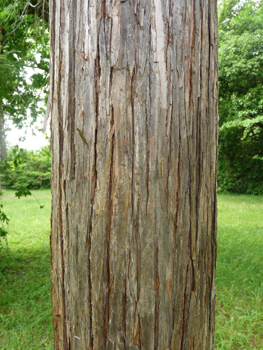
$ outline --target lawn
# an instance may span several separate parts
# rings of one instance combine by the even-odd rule
[[[49,254],[50,214],[50,191],[46,190],[33,191],[40,203],[45,205],[42,210],[34,198],[30,197],[18,199],[14,197],[14,191],[5,190],[2,199],[4,210],[10,218],[8,242],[9,246],[8,253],[3,249],[0,254],[0,350],[18,350],[53,349],[52,342],[51,308],[50,299],[50,258]],[[219,194],[218,199],[218,246],[217,279],[216,334],[215,341],[217,350],[253,349],[263,350],[263,219],[263,197]]]
[[[41,209],[34,197],[29,197],[18,199],[14,197],[14,191],[4,190],[2,198],[5,213],[10,217],[8,241],[9,248],[8,253],[3,249],[0,254],[0,350],[20,350],[53,349],[51,305],[50,290],[50,259],[49,246],[50,224],[50,190],[31,191],[40,203],[45,207]]]
[[[218,197],[218,244],[217,277],[216,337],[215,341],[218,349],[222,350],[249,349],[263,350],[263,196],[235,195],[230,195],[220,194]]]

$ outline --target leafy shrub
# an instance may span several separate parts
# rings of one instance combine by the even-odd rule
[[[225,123],[221,129],[220,134],[218,172],[218,187],[222,190],[238,193],[257,194],[263,194],[263,150],[262,146],[263,142],[263,133],[261,128],[251,124],[251,128],[249,131],[246,126],[241,123]]]
[[[29,189],[50,188],[51,162],[51,155],[49,147],[47,146],[38,151],[31,151],[15,146],[9,150],[6,160],[2,161],[1,170],[1,177],[2,185],[7,188],[15,189],[24,192]]]
[[[4,205],[0,204],[0,251],[4,246],[3,241],[6,241],[6,237],[8,233],[7,229],[6,228],[7,223],[8,225],[9,219],[3,211],[3,206]]]

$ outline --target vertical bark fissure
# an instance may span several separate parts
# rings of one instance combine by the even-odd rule
[[[61,211],[60,209],[59,222],[60,233],[59,231],[60,248],[62,253],[61,256],[61,278],[62,298],[63,309],[62,307],[63,333],[63,340],[67,345],[66,319],[67,317],[66,312],[65,283],[65,273],[64,252],[64,246],[63,227],[62,210]],[[61,160],[62,160],[63,140],[63,132],[61,124],[60,126],[59,132],[60,136],[59,158]],[[61,181],[60,183],[59,192],[59,196],[58,201],[61,209],[62,209],[62,186]],[[62,167],[59,167],[59,179],[62,179]]]
[[[140,258],[139,239],[139,218],[140,202],[138,198],[137,207],[137,215],[135,225],[135,230],[136,248],[136,255],[137,259],[136,264],[137,264],[136,269],[136,273],[137,291],[137,304],[139,303],[140,295]]]
[[[107,279],[107,287],[105,305],[105,318],[104,333],[105,331],[104,338],[104,343],[105,349],[107,348],[108,336],[108,330],[110,318],[110,299],[111,285],[110,262],[110,248],[111,234],[111,230],[113,215],[113,200],[112,196],[113,178],[113,172],[114,158],[115,136],[115,132],[114,130],[112,136],[110,140],[111,146],[110,144],[111,149],[110,156],[111,157],[110,162],[109,186],[108,203],[108,216],[107,229],[106,246],[107,250],[106,255]],[[114,127],[115,120],[114,119],[114,107],[112,106],[111,127]]]
[[[196,27],[195,20],[195,11],[194,5],[195,1],[193,1],[192,4],[192,10],[191,19],[189,27],[190,37],[190,48],[189,67],[189,113],[194,112],[193,105],[193,95],[192,97],[193,89],[193,69],[195,61],[194,60],[195,39],[195,31]],[[195,122],[195,121],[194,117],[192,120],[193,126]]]
[[[149,49],[148,56],[149,54],[148,61],[148,94],[147,96],[149,101],[148,102],[146,112],[146,142],[146,170],[147,172],[146,177],[147,183],[146,188],[147,188],[146,209],[146,215],[147,217],[148,206],[149,196],[149,192],[150,182],[149,184],[150,176],[150,150],[149,133],[150,129],[149,127],[151,115],[151,107],[152,103],[151,98],[151,61],[150,63],[151,57],[151,49],[152,31],[151,24],[149,27],[149,40],[148,45]],[[149,110],[148,108],[149,105]]]
[[[141,349],[141,337],[140,320],[140,316],[138,311],[138,307],[140,296],[140,253],[139,244],[140,240],[139,233],[139,226],[140,204],[140,199],[138,198],[137,204],[137,208],[136,219],[134,216],[135,194],[134,196],[135,186],[135,156],[136,158],[135,149],[135,122],[134,99],[135,84],[136,68],[136,45],[135,47],[135,65],[131,77],[131,106],[132,128],[132,172],[131,191],[132,211],[132,215],[134,226],[133,224],[134,229],[136,245],[136,276],[137,290],[136,298],[135,313],[138,317],[139,337],[139,349]],[[135,35],[137,35],[137,16],[135,13]],[[146,212],[147,210],[147,202],[146,204]]]
[[[154,322],[154,350],[158,350],[159,340],[159,287],[160,281],[159,282],[158,262],[158,236],[156,224],[157,218],[157,212],[156,214],[157,208],[155,204],[155,222],[154,243],[154,261],[155,281],[155,301]]]
[[[93,209],[95,196],[96,186],[96,182],[94,185],[94,191],[91,202],[91,212],[89,222],[89,228],[87,234],[87,238],[88,242],[87,247],[88,245],[88,282],[89,288],[88,295],[88,299],[90,310],[90,316],[89,314],[90,322],[90,344],[91,350],[93,350],[93,316],[92,295],[92,290],[91,269],[91,257],[90,259],[91,253],[91,239],[93,227],[92,225],[93,215]],[[96,167],[95,163],[94,161],[94,167]],[[95,176],[95,181],[97,182]]]
[[[149,151],[150,153],[149,147],[149,143],[148,120],[148,112],[147,100],[146,102],[146,108],[145,123],[146,149],[146,161],[145,159],[146,167],[146,218],[147,216],[147,212],[149,196]]]
[[[123,312],[122,319],[122,323],[123,335],[122,333],[123,338],[124,350],[126,350],[126,335],[127,337],[126,331],[126,327],[127,309],[127,277],[125,274],[123,280],[124,281],[124,285],[123,300],[123,307],[122,314]],[[125,261],[125,272],[126,270],[126,259]]]
[[[192,111],[193,115],[192,122],[193,136],[192,134],[194,140],[194,129],[196,124],[198,128],[200,116],[199,114],[195,114],[194,104],[193,97],[193,80],[194,78],[193,73],[193,69],[195,72],[195,36],[196,30],[195,7],[195,0],[192,3],[192,10],[190,32],[191,30],[190,39],[190,49],[189,72],[190,79],[189,86],[190,84],[189,95],[189,112]],[[194,226],[191,220],[190,221],[189,233],[190,253],[191,263],[193,275],[192,278],[192,291],[195,291],[195,266],[193,256],[192,227]],[[188,150],[189,170],[190,180],[189,187],[189,191],[190,199],[189,197],[190,205],[190,218],[192,218],[192,212],[195,210],[192,207],[192,183],[191,177],[197,175],[192,173],[191,169],[192,165],[190,159],[190,152],[189,148],[191,143],[188,140]],[[196,148],[197,156],[199,155],[197,144],[195,144]],[[196,168],[198,168],[198,162],[196,159]],[[198,208],[195,209],[198,211]],[[195,214],[198,215],[198,212]]]
[[[171,5],[171,0],[169,0],[168,7],[168,18],[167,41],[165,57],[166,66],[166,70],[168,73],[168,80],[167,87],[168,85],[167,102],[166,124],[166,128],[167,150],[167,168],[166,187],[167,209],[167,215],[169,210],[168,205],[169,207],[168,201],[169,203],[169,176],[170,170],[171,148],[171,120],[172,116],[171,97],[172,99],[171,92],[172,88],[171,83],[172,79],[171,78],[171,62],[169,62],[169,70],[168,67],[168,50],[170,43],[171,39],[170,38],[170,27]]]
[[[134,221],[134,229],[136,245],[136,276],[135,280],[137,284],[136,296],[135,301],[135,317],[138,317],[138,329],[139,339],[137,343],[136,340],[138,339],[134,339],[134,343],[140,350],[141,348],[141,334],[140,315],[138,309],[138,308],[140,297],[140,247],[139,226],[140,201],[138,198],[137,205],[137,213],[136,217]]]
[[[201,151],[202,153],[201,144],[201,132],[200,127],[201,121],[200,123],[200,118],[198,118],[196,128],[196,197],[195,201],[196,209],[196,223],[195,227],[196,233],[195,237],[195,241],[196,243],[198,239],[199,219],[198,212],[200,200],[200,191],[201,185],[200,187],[201,179]],[[201,115],[199,111],[201,111],[200,106],[200,99],[198,96],[197,111],[197,115]]]
[[[89,319],[90,323],[90,346],[91,350],[93,350],[93,330],[92,326],[93,318],[92,296],[92,290],[91,271],[91,262],[90,258],[91,250],[91,241],[92,227],[90,227],[88,247],[88,282],[89,288],[88,295],[88,299],[90,310],[90,315]]]
[[[69,79],[69,83],[71,80],[72,84],[71,86],[72,88],[71,96],[72,100],[70,104],[72,105],[71,116],[71,143],[72,147],[71,154],[73,158],[72,163],[73,167],[72,172],[72,179],[76,180],[75,179],[76,165],[76,158],[75,139],[75,135],[76,131],[75,124],[76,119],[75,115],[76,107],[76,96],[75,92],[76,82],[75,76],[76,68],[75,56],[76,56],[75,42],[75,38],[76,14],[77,0],[75,0],[73,8],[73,21],[71,31],[72,29],[72,45],[71,49],[72,55],[72,79],[73,80]]]
[[[211,62],[211,46],[213,46],[212,42],[211,41],[211,12],[210,1],[208,1],[208,63],[208,69],[210,68]],[[210,82],[210,78],[209,74],[207,74],[208,78],[208,82],[207,83],[209,88]]]
[[[101,11],[104,24],[105,26],[105,19],[107,15],[108,17],[108,15],[106,11],[106,0],[102,0],[101,3]]]
[[[165,52],[165,60],[166,68],[167,70],[168,58],[168,50],[170,42],[170,23],[171,7],[171,0],[169,0],[168,5],[168,10],[167,27],[167,42]],[[169,95],[169,90],[168,92],[168,97]],[[169,107],[169,104],[168,105]]]
[[[200,195],[202,179],[202,141],[201,124],[202,114],[201,116],[202,111],[200,93],[201,95],[202,86],[203,82],[202,81],[202,67],[200,67],[199,72],[199,93],[197,105],[197,115],[200,116],[197,121],[196,130],[196,141],[197,145],[196,150],[196,161],[197,167],[196,171],[197,175],[197,179],[196,202],[197,213],[196,218],[196,244],[198,240],[199,219],[198,214],[198,210],[200,203]],[[201,29],[200,34],[200,53],[199,51],[200,62],[201,64],[201,60],[203,52],[203,32]],[[200,28],[204,27],[203,26],[203,5],[202,0],[200,0]]]
[[[132,211],[132,216],[134,219],[134,183],[135,179],[134,179],[135,155],[135,124],[134,105],[134,88],[135,72],[135,68],[134,68],[132,73],[131,80],[131,95],[130,93],[131,99],[131,107],[132,127],[132,170],[131,189],[131,193]]]
[[[179,136],[179,148],[178,152],[177,171],[177,178],[176,199],[176,211],[173,226],[173,241],[174,247],[173,252],[174,250],[173,259],[173,275],[175,275],[176,267],[176,262],[177,264],[175,257],[177,238],[178,228],[178,224],[179,204],[179,198],[180,184],[181,176],[180,172],[181,154],[181,142],[180,125],[180,121],[179,123],[179,128],[178,132]],[[173,313],[173,323],[172,327],[173,331],[175,327],[175,319],[176,315],[174,311]],[[176,304],[176,293],[174,293],[173,304],[174,308]],[[171,337],[171,341],[172,343],[172,339]]]
[[[142,348],[142,334],[141,323],[141,319],[139,313],[138,315],[138,321],[139,337],[139,342],[138,346],[139,350],[143,349]]]
[[[193,256],[192,233],[192,221],[191,221],[193,209],[192,206],[192,182],[191,165],[189,147],[190,143],[189,141],[189,137],[187,136],[188,141],[187,142],[187,155],[188,159],[189,175],[189,216],[190,220],[189,225],[189,230],[188,234],[189,242],[189,256],[191,263],[193,275],[192,276],[192,280],[191,291],[195,291],[195,276],[194,261]]]
[[[184,338],[185,332],[185,326],[186,328],[185,319],[186,313],[187,309],[186,311],[187,296],[187,290],[188,282],[187,284],[190,261],[189,260],[187,267],[185,281],[184,299],[183,300],[182,317],[182,331],[181,339],[180,350],[184,350],[184,346],[185,336]]]
[[[59,222],[59,226],[60,230],[59,235],[61,254],[61,278],[62,300],[62,311],[63,333],[62,338],[64,347],[68,348],[68,340],[66,322],[67,317],[66,312],[66,303],[65,280],[65,272],[64,249],[63,225],[62,210],[62,198],[63,185],[62,181],[63,177],[63,171],[62,166],[59,166],[59,197],[58,201],[60,209]],[[58,115],[56,116],[59,120],[58,126],[59,128],[59,163],[62,163],[63,155],[64,138],[63,131],[63,122],[60,108],[61,106],[61,98],[58,92],[57,101]],[[61,36],[59,33],[59,43],[58,54],[59,56],[58,79],[57,85],[61,87],[61,70],[62,66],[61,55]],[[62,10],[60,6],[60,22],[62,17],[61,14]]]
[[[75,178],[75,168],[76,164],[75,149],[75,112],[76,108],[75,103],[75,24],[76,20],[75,16],[76,16],[75,6],[76,4],[74,0],[71,5],[70,11],[71,15],[71,20],[69,23],[69,41],[68,45],[69,59],[69,66],[68,77],[69,75],[68,84],[69,101],[68,106],[68,116],[70,128],[69,133],[70,131],[70,145],[69,143],[71,154],[71,160],[70,165],[71,171],[70,176],[73,181]],[[59,16],[62,18],[62,15]]]
[[[177,228],[179,209],[179,197],[181,178],[181,142],[180,125],[180,121],[179,124],[179,149],[178,154],[177,171],[177,181],[176,198],[176,207],[175,224],[175,234],[177,233]],[[176,236],[175,235],[175,240],[176,240]]]
[[[99,82],[101,74],[100,62],[99,45],[99,40],[97,46],[97,57],[95,61],[95,77],[94,75],[95,83],[95,119],[94,140],[94,144],[93,148],[94,150],[93,159],[92,180],[92,184],[91,188],[92,192],[91,201],[91,211],[89,221],[89,226],[87,234],[88,246],[88,280],[89,288],[88,297],[90,309],[90,344],[91,350],[93,350],[93,316],[92,295],[92,291],[91,268],[91,262],[90,258],[91,252],[91,238],[93,229],[93,225],[94,205],[97,186],[97,155],[98,133],[98,126],[99,104]]]
[[[168,77],[168,84],[170,88],[168,94],[168,105],[166,123],[166,127],[167,133],[166,137],[167,141],[167,168],[166,187],[167,207],[167,214],[169,214],[169,183],[170,171],[171,155],[172,149],[171,145],[172,125],[173,103],[171,107],[170,99],[172,99],[173,93],[173,87],[171,83],[171,77]],[[170,64],[170,70],[168,71],[171,71],[171,66]],[[169,122],[168,124],[168,120],[169,118]]]
[[[135,11],[134,14],[134,36],[135,40],[134,47],[134,67],[133,72],[136,76],[137,72],[137,27],[138,23],[137,14],[137,9],[138,5],[137,0],[135,0],[136,4],[136,9],[134,5],[133,7]]]
[[[69,180],[75,180],[75,168],[76,164],[75,153],[75,71],[75,41],[76,5],[76,1],[72,1],[69,11],[71,15],[71,20],[69,23],[69,40],[68,44],[69,60],[68,76],[69,76],[67,89],[68,97],[68,106],[67,117],[68,119],[70,144],[65,147],[65,149],[69,148],[69,153],[71,157]],[[64,315],[63,319],[64,323],[63,327],[64,329],[64,334],[63,347],[66,349],[71,349],[71,338],[73,335],[70,320],[70,313],[67,313],[66,306],[65,265],[64,256],[65,256],[64,245],[64,238],[61,237],[63,263],[63,289]],[[59,88],[61,85],[61,77],[63,66],[62,57],[61,53],[64,49],[60,38],[59,42],[59,46],[58,50],[60,58],[59,77],[60,80],[58,84]],[[61,122],[59,124],[61,136],[59,140],[62,140],[64,131],[63,129],[67,120],[63,120],[62,112],[59,112],[59,118],[61,118]],[[62,179],[62,172],[63,156],[61,151],[60,158],[60,164],[59,169],[60,173],[59,178]],[[78,237],[76,240],[76,257],[74,257],[75,261],[78,262]],[[72,234],[78,235],[77,229],[76,232],[69,232],[68,241],[68,248],[71,248],[69,241]],[[63,19],[62,6],[60,6],[60,26]],[[58,93],[58,109],[63,105],[61,100],[60,102],[60,93]],[[64,148],[63,144],[59,148],[62,152]],[[61,226],[63,230],[63,222],[61,217]],[[79,270],[77,270],[75,274],[79,275]],[[59,33],[60,37],[62,37],[62,32]],[[69,321],[69,327],[66,326]],[[65,198],[67,197],[65,192]],[[79,278],[77,280],[79,284]],[[69,331],[67,331],[67,327]]]

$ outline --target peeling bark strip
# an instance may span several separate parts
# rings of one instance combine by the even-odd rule
[[[50,4],[50,20],[51,36],[50,83],[52,127],[52,218],[51,248],[52,260],[52,300],[55,350],[193,350],[213,350],[215,294],[216,234],[216,170],[218,123],[217,112],[217,17],[216,0],[52,0]]]

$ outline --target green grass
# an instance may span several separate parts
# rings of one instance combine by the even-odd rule
[[[32,191],[36,196],[40,203],[45,205],[43,209],[40,209],[38,204],[34,198],[30,197],[18,199],[14,197],[14,191],[5,190],[1,199],[4,206],[4,211],[10,218],[8,240],[9,249],[0,251],[0,346],[1,350],[18,350],[53,349],[50,286],[50,262],[49,245],[50,223],[50,191],[46,190]]]
[[[18,199],[14,197],[14,191],[4,191],[2,199],[4,210],[10,218],[8,241],[9,245],[8,253],[3,249],[0,254],[0,350],[10,350],[53,349],[53,340],[51,320],[49,238],[50,228],[50,190],[32,191],[41,203],[45,204],[44,209],[40,209],[34,198],[30,197]],[[221,194],[218,197],[218,247],[217,280],[216,333],[215,342],[217,350],[253,349],[258,350],[263,350],[263,197]]]
[[[258,196],[240,195],[232,195],[220,194],[218,197],[218,244],[217,277],[216,338],[216,348],[221,350],[250,349],[263,350],[263,197]]]

